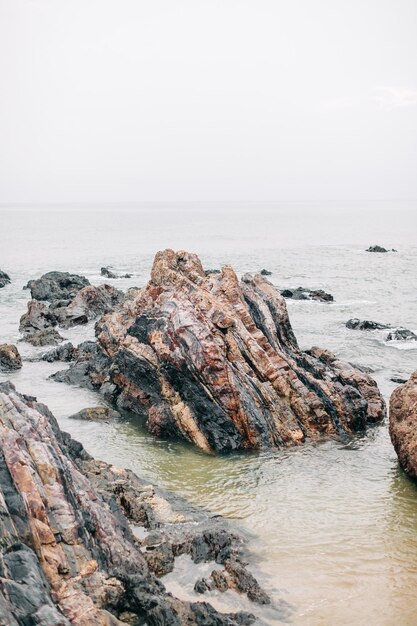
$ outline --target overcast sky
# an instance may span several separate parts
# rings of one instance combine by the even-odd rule
[[[417,199],[417,0],[0,0],[0,202],[101,202],[167,200],[320,201],[324,200]]]

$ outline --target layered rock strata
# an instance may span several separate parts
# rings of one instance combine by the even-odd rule
[[[93,358],[57,375],[57,380],[82,384],[83,376],[92,388],[99,389],[121,407],[145,416],[150,433],[171,437],[182,437],[208,452],[286,446],[300,443],[306,440],[332,436],[345,437],[383,419],[386,407],[376,385],[369,375],[340,360],[329,352],[317,349],[307,352],[300,350],[289,320],[285,300],[269,281],[260,275],[246,275],[239,281],[231,266],[224,267],[220,273],[206,274],[197,255],[167,250],[156,255],[149,283],[112,312],[102,317],[96,325],[97,353]]]
[[[405,472],[413,478],[417,478],[417,371],[413,373],[408,381],[395,389],[392,394],[390,399],[389,430],[392,442],[400,463]]]
[[[181,512],[153,488],[140,480],[133,473],[92,459],[79,443],[61,431],[48,408],[29,397],[19,395],[10,383],[2,383],[0,391],[0,623],[9,626],[36,624],[44,626],[117,626],[125,623],[155,626],[228,626],[253,623],[254,617],[249,613],[220,614],[207,603],[186,603],[170,595],[155,574],[172,570],[176,555],[189,554],[195,562],[215,560],[232,571],[245,568],[240,580],[251,579],[240,556],[242,542],[217,521],[209,520],[206,514],[185,510]],[[143,540],[135,538],[134,530],[144,526],[150,534]]]

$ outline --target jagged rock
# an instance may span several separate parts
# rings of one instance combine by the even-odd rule
[[[399,328],[394,330],[389,333],[387,337],[387,341],[417,341],[417,335],[411,331],[407,329],[403,328]]]
[[[272,272],[266,269],[262,269],[260,272],[260,274],[264,276],[268,276],[272,275]]]
[[[120,413],[107,407],[103,406],[96,406],[83,409],[69,417],[71,419],[85,420],[92,421],[102,420],[117,419],[121,417]]]
[[[0,527],[0,623],[9,626],[40,624],[44,626],[121,626],[123,617],[153,626],[231,626],[254,623],[254,615],[242,612],[226,615],[219,613],[208,604],[184,602],[167,593],[164,586],[150,571],[145,558],[129,527],[139,511],[146,511],[146,525],[157,527],[164,540],[187,548],[190,544],[189,536],[202,535],[204,513],[179,515],[170,503],[152,487],[141,481],[133,473],[92,459],[79,443],[61,431],[54,417],[45,406],[28,397],[18,394],[10,383],[2,383],[0,387],[0,495],[1,506]]]
[[[111,310],[117,304],[123,300],[124,294],[120,291],[109,285],[104,284],[97,287],[93,286],[87,286],[79,290],[69,304],[58,308],[54,308],[53,313],[60,327],[67,328],[76,325],[84,324],[102,314]]]
[[[375,246],[371,246],[365,251],[369,252],[380,253],[385,253],[389,252],[389,250],[385,248],[378,245],[373,245]]]
[[[4,369],[12,370],[16,370],[22,368],[22,360],[17,348],[12,344],[0,344],[0,367]]]
[[[221,570],[216,569],[211,572],[209,579],[205,578],[197,580],[194,586],[194,590],[198,593],[203,593],[216,589],[222,593],[230,589],[234,589],[239,592],[247,595],[250,600],[259,604],[270,604],[270,599],[251,573],[248,571],[244,565],[235,559],[230,559],[225,562],[225,568]]]
[[[52,271],[45,274],[41,278],[34,280],[30,280],[25,287],[25,289],[30,289],[32,299],[42,301],[71,300],[79,290],[91,283],[84,277],[66,272]]]
[[[379,330],[392,328],[391,325],[384,324],[373,321],[365,320],[362,321],[357,318],[352,318],[346,322],[346,327],[350,329],[365,330]]]
[[[417,371],[415,371],[406,383],[395,388],[390,399],[389,430],[392,442],[399,459],[400,464],[406,473],[413,478],[417,478]]]
[[[134,299],[126,301],[113,312],[102,317],[96,325],[98,352],[85,367],[84,374],[95,389],[116,385],[114,397],[119,407],[133,411],[146,417],[148,429],[157,435],[182,437],[206,451],[227,451],[299,444],[307,439],[334,436],[345,437],[383,419],[386,407],[376,385],[368,375],[341,361],[334,355],[315,349],[307,353],[300,350],[290,324],[285,301],[269,281],[259,275],[245,275],[240,283],[231,267],[224,267],[221,274],[206,275],[197,256],[184,252],[167,250],[156,255],[149,283]],[[76,378],[83,378],[78,364]],[[69,369],[61,379],[72,377]]]
[[[41,355],[41,360],[48,362],[62,361],[67,362],[71,361],[75,358],[76,350],[71,342],[67,342]]]
[[[45,303],[35,300],[28,302],[28,311],[21,317],[20,322],[19,329],[23,336],[23,340],[28,342],[35,346],[56,345],[60,343],[63,339],[55,328],[57,324],[56,318]]]
[[[2,288],[11,283],[11,280],[8,274],[7,274],[1,270],[0,271],[0,288]]]
[[[333,302],[334,300],[333,296],[321,289],[317,290],[311,290],[303,287],[299,287],[293,290],[287,289],[281,290],[281,294],[284,298],[298,300],[315,300],[325,302]]]

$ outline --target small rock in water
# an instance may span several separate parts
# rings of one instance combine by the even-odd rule
[[[264,276],[268,276],[272,275],[272,272],[266,269],[262,269],[260,272],[260,274]]]
[[[369,252],[380,253],[388,253],[389,251],[396,252],[397,252],[397,250],[393,248],[390,250],[378,245],[373,245],[375,246],[371,246],[365,251]]]
[[[321,289],[315,290],[308,289],[308,288],[299,287],[295,289],[285,289],[280,292],[283,297],[288,299],[301,300],[315,300],[325,302],[330,302],[334,301],[333,296]]]
[[[101,275],[105,277],[110,279],[127,278],[131,278],[132,274],[127,273],[123,275],[118,275],[113,272],[108,268],[110,267],[102,267],[101,270]]]
[[[346,322],[346,327],[350,329],[365,330],[380,330],[392,328],[392,326],[386,324],[375,322],[376,321],[364,320],[362,321],[357,318],[352,318]]]
[[[92,421],[96,421],[112,419],[117,419],[121,417],[120,413],[107,407],[103,406],[98,406],[96,407],[92,407],[86,408],[70,416],[69,415],[69,419],[75,419]]]
[[[405,379],[401,377],[397,376],[394,376],[390,378],[391,381],[398,384],[403,384],[407,382],[407,379]]]
[[[0,288],[2,288],[11,283],[11,280],[8,274],[7,274],[1,270],[0,271]]]
[[[407,329],[403,328],[399,328],[390,332],[387,337],[387,341],[417,341],[417,335],[411,331]]]
[[[4,369],[11,370],[16,370],[22,368],[22,360],[20,355],[16,347],[12,344],[0,344],[0,367]]]

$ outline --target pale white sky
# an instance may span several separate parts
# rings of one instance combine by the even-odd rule
[[[0,0],[0,202],[100,202],[168,200],[320,201],[324,200],[417,199],[417,1],[411,0]]]

